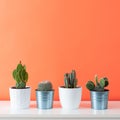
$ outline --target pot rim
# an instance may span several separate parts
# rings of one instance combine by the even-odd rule
[[[59,89],[70,89],[68,90],[77,89],[81,89],[83,87],[79,86],[75,87],[77,88],[66,88],[63,86],[59,86]]]
[[[41,91],[37,89],[35,89],[35,91],[42,92],[47,92],[56,91],[53,89],[49,91]]]
[[[90,90],[90,92],[109,92],[111,90],[105,89],[103,90],[105,91],[102,91]]]
[[[13,87],[10,87],[10,89],[14,89],[18,90],[29,89],[32,87],[28,86],[24,87],[26,88],[16,88],[15,86],[11,86]]]

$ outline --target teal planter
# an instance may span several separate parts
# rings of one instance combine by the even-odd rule
[[[103,110],[108,108],[108,96],[109,90],[104,90],[106,91],[97,92],[99,91],[90,91],[91,101],[91,105],[92,109],[99,110]]]
[[[40,109],[50,109],[54,106],[53,105],[54,91],[40,91],[36,90],[36,96],[37,108]]]

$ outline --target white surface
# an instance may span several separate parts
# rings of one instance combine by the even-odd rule
[[[108,119],[109,120],[113,120],[120,119],[120,101],[109,101],[109,106],[107,110],[92,110],[90,107],[90,102],[84,101],[82,101],[79,109],[73,110],[63,110],[60,105],[59,102],[54,102],[54,107],[53,109],[45,110],[38,110],[36,107],[36,102],[34,101],[31,102],[31,105],[29,109],[17,110],[12,110],[10,107],[10,102],[8,101],[0,101],[0,120],[7,120],[11,119],[22,120],[28,120],[42,119],[47,120],[51,119],[60,120],[70,119],[71,120],[79,120],[77,119],[86,120],[94,120],[92,119],[99,120],[104,119],[104,120]]]
[[[67,109],[78,109],[81,101],[82,89],[81,87],[75,88],[71,88],[73,89],[67,88],[59,87],[59,94],[60,102],[62,106],[62,108]]]
[[[10,97],[11,107],[18,109],[20,109],[29,108],[30,104],[30,93],[31,89],[29,86],[28,88],[22,89],[17,89],[9,88]]]

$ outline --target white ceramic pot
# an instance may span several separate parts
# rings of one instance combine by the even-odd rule
[[[30,87],[26,87],[25,89],[17,89],[13,87],[11,87],[10,89],[9,87],[10,97],[11,108],[16,109],[25,109],[29,108],[30,104],[30,91],[31,91]]]
[[[59,95],[60,101],[62,108],[71,110],[72,109],[78,109],[81,101],[82,89],[81,87],[75,88],[69,88],[59,87]]]

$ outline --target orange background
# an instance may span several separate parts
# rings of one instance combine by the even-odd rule
[[[41,81],[46,79],[51,81],[55,90],[55,95],[54,99],[57,100],[59,99],[58,94],[58,86],[63,85],[63,77],[64,73],[69,72],[74,68],[77,72],[77,77],[79,81],[79,85],[83,87],[83,93],[82,100],[89,100],[89,91],[85,87],[86,82],[90,79],[93,79],[95,74],[97,74],[101,77],[106,76],[109,78],[110,84],[108,88],[110,89],[110,100],[120,100],[120,94],[119,90],[120,86],[120,0],[0,0],[0,100],[9,100],[9,87],[14,85],[15,83],[12,77],[12,72],[20,60],[27,66],[27,70],[29,74],[29,81],[27,85],[31,86],[32,90],[31,99],[35,101],[35,88],[37,88],[37,84]]]

